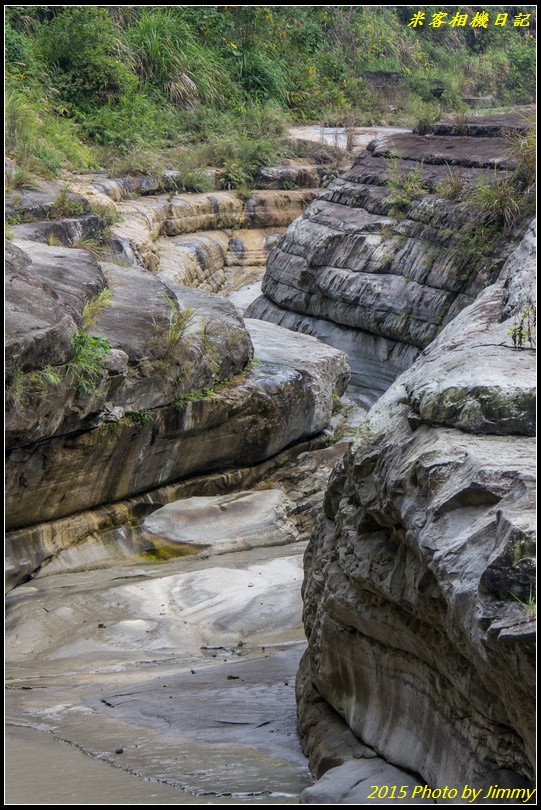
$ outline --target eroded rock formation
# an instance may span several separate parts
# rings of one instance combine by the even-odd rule
[[[88,251],[30,239],[24,230],[7,244],[7,498],[10,558],[10,583],[26,577],[67,540],[55,540],[54,521],[201,473],[255,464],[321,432],[329,422],[335,397],[344,391],[350,373],[346,356],[310,338],[258,321],[245,323],[231,303],[201,290],[180,286],[164,274],[153,274],[143,267],[96,260]],[[37,228],[40,222],[16,228]]]
[[[487,182],[504,178],[516,166],[503,132],[526,126],[518,117],[498,119],[497,124],[478,125],[473,137],[461,137],[450,127],[441,135],[394,134],[376,138],[357,159],[352,169],[330,184],[288,229],[270,256],[262,286],[263,295],[248,308],[249,315],[313,335],[349,353],[352,364],[352,380],[367,401],[373,403],[453,318],[489,283],[496,279],[505,257],[506,245],[494,234],[471,221],[471,210],[466,204],[443,198],[437,191],[452,176],[466,189],[483,175]],[[417,186],[417,193],[407,194],[407,183]]]
[[[344,719],[360,740],[393,764],[415,772],[433,786],[466,784],[525,787],[533,779],[534,743],[535,522],[534,511],[534,351],[530,343],[515,351],[509,333],[532,304],[535,232],[532,226],[495,281],[448,325],[409,370],[402,374],[371,410],[345,460],[336,468],[327,493],[326,517],[305,554],[304,617],[309,643],[304,675],[298,684],[301,729],[313,711],[313,689]]]

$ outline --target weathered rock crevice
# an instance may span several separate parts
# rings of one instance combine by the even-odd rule
[[[519,247],[514,249],[497,282],[486,289],[440,335],[374,405],[343,462],[334,471],[326,496],[326,516],[305,555],[304,620],[309,642],[308,661],[298,687],[301,730],[313,687],[334,708],[361,740],[393,764],[417,772],[431,786],[464,783],[526,788],[533,780],[535,616],[529,609],[535,591],[534,444],[534,349],[514,350],[509,334],[518,312],[531,305],[535,227],[531,227]]]
[[[532,291],[536,227],[523,224],[510,236],[476,220],[471,203],[441,198],[446,179],[454,175],[466,190],[481,182],[507,181],[515,167],[506,132],[522,125],[506,118],[478,122],[465,136],[449,125],[436,126],[434,135],[401,134],[376,138],[348,172],[333,182],[288,229],[270,255],[260,297],[248,310],[250,315],[313,335],[349,353],[357,395],[373,406],[346,455],[332,473],[325,500],[325,514],[306,551],[303,596],[308,649],[297,682],[299,728],[315,776],[326,778],[305,793],[305,801],[366,801],[365,763],[382,758],[432,786],[463,784],[527,787],[533,780],[534,592],[535,551],[533,510],[535,405],[534,338],[512,342],[524,318],[536,319]],[[403,191],[412,182],[412,195]]]

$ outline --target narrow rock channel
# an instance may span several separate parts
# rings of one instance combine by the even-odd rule
[[[7,634],[8,802],[90,803],[215,804],[364,803],[367,781],[441,784],[471,762],[471,773],[485,779],[487,758],[514,786],[530,784],[528,688],[514,701],[514,664],[530,678],[529,622],[510,607],[504,579],[524,597],[531,580],[530,528],[504,510],[510,482],[529,493],[532,392],[529,352],[511,355],[504,330],[529,293],[532,231],[484,256],[481,270],[453,249],[453,232],[464,227],[468,212],[435,194],[446,152],[470,184],[487,168],[504,176],[514,168],[499,130],[491,135],[442,133],[428,140],[403,130],[358,131],[354,162],[346,158],[342,176],[323,187],[325,167],[287,164],[262,169],[260,187],[245,199],[235,192],[174,193],[152,178],[71,177],[72,194],[85,210],[76,217],[50,217],[57,188],[52,182],[9,201],[21,215],[8,247],[7,362],[12,385],[7,418]],[[426,745],[412,734],[405,683],[419,676],[428,699],[445,692],[445,666],[458,675],[454,702],[421,728]],[[400,148],[400,172],[421,166],[426,193],[397,218],[387,197],[388,160]],[[421,528],[437,525],[460,569],[459,531],[480,549],[468,586]],[[485,387],[460,372],[483,349],[485,336],[499,346]],[[506,633],[513,660],[501,664],[501,683],[482,691],[475,678],[497,660],[496,632]],[[483,531],[496,520],[494,505],[528,561],[516,560],[500,523],[496,551]],[[92,372],[73,353],[74,335],[81,344],[108,348]],[[483,457],[466,482],[454,480],[459,458],[478,451]],[[73,247],[89,227],[108,255]],[[89,205],[112,207],[123,219],[108,229]],[[523,450],[523,470],[504,454],[512,438]],[[473,718],[463,737],[454,717],[470,710]],[[497,448],[500,468],[490,468],[485,440]],[[518,376],[514,388],[500,385],[511,363]],[[343,134],[304,132],[295,137],[340,139]],[[410,671],[401,659],[403,643],[416,661]],[[440,756],[446,733],[454,738],[447,756]],[[375,696],[374,671],[388,689]],[[478,586],[486,612],[477,623]],[[57,773],[68,773],[60,797]],[[384,722],[385,700],[395,728]],[[424,624],[426,645],[414,630]]]
[[[98,239],[102,225],[89,214],[54,221],[47,214],[59,189],[46,183],[15,201],[22,219],[9,246],[8,298],[13,316],[8,356],[15,370],[28,361],[38,367],[68,344],[86,296],[109,289],[113,305],[101,311],[91,331],[109,340],[114,357],[103,370],[90,402],[64,383],[49,390],[36,410],[16,401],[9,410],[11,497],[8,569],[7,627],[9,650],[7,696],[10,802],[28,802],[35,794],[54,802],[59,799],[56,771],[68,766],[72,775],[61,796],[78,803],[108,801],[121,796],[123,803],[298,803],[301,792],[313,782],[296,728],[295,677],[306,645],[301,615],[302,557],[315,523],[332,465],[347,445],[344,440],[366,411],[342,397],[349,373],[344,354],[260,321],[242,321],[233,306],[208,294],[217,292],[243,311],[259,293],[267,252],[317,190],[280,191],[280,183],[293,180],[319,186],[319,174],[311,167],[281,166],[262,173],[268,186],[243,203],[234,193],[163,195],[153,178],[106,179],[90,175],[70,178],[74,199],[116,207],[123,221],[110,230],[107,262],[71,247],[82,227],[93,226]],[[211,366],[232,382],[209,393],[205,356],[183,385],[187,398],[171,407],[172,387],[162,383],[160,366],[143,368],[154,323],[168,309],[164,294],[195,310],[196,328],[208,328]],[[192,477],[183,483],[169,460],[174,454]],[[183,345],[171,364],[186,363],[190,351]],[[26,764],[40,784],[19,777]],[[144,295],[151,310],[142,316],[139,297]],[[37,284],[41,293],[29,303],[28,291]],[[215,467],[219,471],[194,478],[193,473]],[[167,444],[156,448],[156,426]],[[80,464],[94,445],[94,462]],[[247,372],[242,370],[253,351],[256,358]],[[38,341],[33,336],[33,322],[41,323]]]

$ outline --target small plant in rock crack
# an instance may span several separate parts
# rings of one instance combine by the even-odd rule
[[[97,260],[102,261],[108,258],[110,250],[97,239],[88,233],[84,233],[77,239],[67,246],[74,249],[80,249],[88,251]]]
[[[424,182],[422,171],[419,167],[408,172],[400,173],[399,168],[400,159],[397,157],[392,157],[388,159],[389,163],[389,169],[387,181],[387,186],[390,192],[387,199],[391,206],[389,213],[392,215],[403,212],[415,198],[430,193]]]
[[[211,320],[210,322],[202,322],[198,335],[198,347],[201,353],[203,359],[208,359],[213,367],[219,367],[218,359],[220,355],[220,351],[218,346],[218,342],[220,335],[219,325]]]
[[[61,378],[57,372],[51,365],[47,365],[43,369],[25,373],[18,369],[14,374],[6,387],[6,399],[8,404],[19,407],[25,405],[29,399],[35,398],[48,399],[52,387],[57,386],[61,382]]]
[[[527,348],[529,343],[529,348],[536,348],[536,307],[529,302],[520,312],[515,315],[514,324],[507,331],[513,342],[513,346],[515,351]]]
[[[108,288],[104,288],[98,295],[86,301],[83,307],[82,313],[83,325],[83,329],[87,331],[95,322],[103,310],[112,306],[111,296],[111,292]]]
[[[75,334],[73,341],[74,357],[68,366],[69,374],[79,393],[90,394],[95,392],[103,372],[105,359],[112,349],[109,342],[106,338],[91,336],[84,329]]]
[[[446,174],[439,180],[435,188],[436,194],[452,201],[462,201],[467,187],[467,182],[464,174],[460,171],[453,171],[449,166]]]
[[[332,410],[333,414],[339,413],[344,409],[344,404],[341,399],[341,396],[335,388],[332,393]]]
[[[195,319],[195,310],[191,307],[181,308],[176,300],[172,298],[169,294],[164,292],[164,296],[169,306],[169,315],[153,319],[153,333],[148,347],[151,357],[151,361],[166,360],[172,363],[178,359],[179,350],[183,345],[187,345],[186,336]]]
[[[536,595],[531,587],[528,599],[526,602],[523,601],[518,597],[515,594],[511,593],[511,596],[520,604],[527,614],[528,618],[532,619],[536,617]]]
[[[107,223],[107,225],[112,225],[117,224],[122,221],[122,216],[114,204],[108,204],[93,201],[90,205],[92,211]]]
[[[65,246],[61,239],[53,232],[50,232],[47,236],[47,244],[52,247],[56,247]]]

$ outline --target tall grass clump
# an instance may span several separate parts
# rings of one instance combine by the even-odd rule
[[[495,169],[494,177],[490,180],[481,175],[476,184],[469,194],[469,201],[481,214],[488,225],[501,228],[505,234],[512,231],[524,212],[526,202],[523,194],[518,188],[512,177],[499,178]]]
[[[397,156],[389,159],[389,168],[387,181],[387,185],[389,192],[388,201],[391,205],[390,213],[402,213],[415,198],[429,193],[429,190],[425,184],[421,169],[415,169],[401,173],[399,167],[400,160]]]
[[[85,201],[75,196],[72,191],[68,183],[63,183],[60,189],[56,195],[48,211],[48,219],[53,220],[81,215],[86,212],[88,207]]]
[[[197,40],[192,29],[174,8],[164,7],[143,10],[133,25],[127,30],[127,42],[131,49],[136,70],[143,80],[156,82],[166,91],[171,101],[180,108],[189,108],[195,106],[201,101],[211,105],[218,105],[226,87],[231,82],[217,53]]]
[[[489,27],[480,38],[470,28],[415,31],[407,26],[410,7],[326,6],[10,6],[6,7],[6,69],[9,90],[6,139],[8,155],[29,171],[56,177],[63,168],[82,169],[95,165],[94,146],[143,169],[145,153],[164,163],[162,151],[200,144],[219,148],[217,159],[228,175],[227,184],[252,177],[258,157],[249,154],[246,142],[228,152],[218,141],[247,139],[273,145],[274,154],[285,148],[290,157],[294,148],[281,143],[280,121],[289,114],[295,121],[344,123],[350,126],[411,121],[412,103],[421,109],[416,115],[422,132],[431,130],[439,103],[447,113],[458,107],[464,95],[496,94],[500,101],[527,103],[534,99],[536,61],[533,31]],[[364,72],[382,70],[399,71],[405,81],[393,104],[373,90]],[[434,100],[436,79],[441,91],[439,101]],[[220,124],[226,116],[231,124],[224,129]]]
[[[5,99],[5,142],[6,154],[14,159],[22,170],[50,178],[57,177],[63,168],[88,169],[95,165],[95,159],[90,148],[83,142],[81,130],[74,122],[58,116],[51,111],[45,99],[25,93],[16,88],[8,86]]]
[[[74,356],[68,367],[68,373],[78,392],[84,394],[91,394],[95,392],[103,374],[105,357],[111,352],[111,346],[107,339],[90,335],[86,330],[82,329],[73,337],[73,346]]]
[[[444,175],[438,182],[435,188],[435,192],[441,196],[453,201],[459,201],[463,199],[467,189],[467,181],[465,176],[461,170],[454,170],[449,167]]]
[[[111,292],[108,288],[104,288],[98,295],[86,301],[83,307],[82,313],[83,329],[87,331],[91,328],[101,313],[107,308],[112,307],[112,297]]]
[[[511,133],[507,136],[508,148],[514,158],[516,159],[517,165],[515,172],[515,180],[518,186],[528,194],[532,193],[535,189],[536,179],[537,146],[536,137],[536,123],[535,118],[526,119],[528,124],[527,129],[523,132]]]
[[[159,318],[154,318],[151,338],[148,347],[150,363],[158,364],[165,368],[179,361],[182,347],[188,346],[187,334],[194,323],[196,316],[195,310],[191,307],[181,308],[176,300],[164,292],[164,297],[168,305],[169,313]]]

